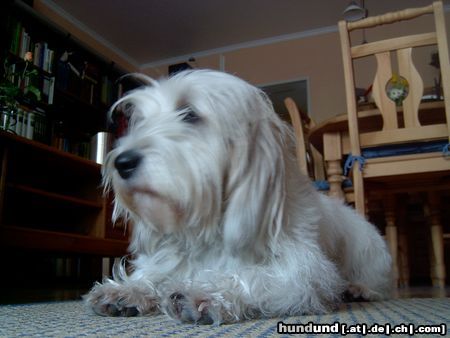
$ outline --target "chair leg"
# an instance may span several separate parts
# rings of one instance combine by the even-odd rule
[[[398,258],[398,249],[397,228],[395,222],[396,221],[395,214],[395,199],[394,195],[388,195],[383,202],[386,225],[385,234],[386,232],[386,240],[391,254],[392,260],[392,264],[394,280],[394,285],[398,285],[399,281]]]
[[[445,272],[444,253],[443,234],[443,230],[440,218],[439,201],[439,195],[435,192],[429,192],[428,195],[427,204],[425,208],[425,212],[428,219],[431,233],[431,241],[432,247],[430,261],[431,259],[431,270],[430,272],[433,286],[442,288],[445,287]]]
[[[330,185],[329,196],[336,197],[342,200],[346,199],[345,198],[342,188],[343,175],[341,162],[342,160],[342,155],[340,146],[341,142],[341,135],[338,132],[334,133],[324,133],[324,157],[326,160],[326,171],[327,179]]]
[[[335,197],[344,200],[345,198],[344,193],[342,189],[343,174],[342,170],[341,163],[337,161],[329,161],[327,168],[327,178],[330,185],[329,196]]]

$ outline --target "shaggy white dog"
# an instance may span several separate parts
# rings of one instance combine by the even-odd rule
[[[118,101],[113,108],[124,107],[129,119],[129,129],[127,135],[118,140],[116,148],[108,154],[104,170],[105,185],[115,191],[114,218],[125,216],[133,225],[130,249],[133,258],[129,269],[123,264],[115,268],[114,277],[96,285],[84,299],[97,314],[117,316],[147,315],[163,312],[180,321],[202,323],[228,323],[250,318],[326,312],[336,307],[345,293],[368,300],[380,299],[389,296],[391,261],[385,243],[375,228],[350,208],[338,201],[316,192],[308,178],[300,175],[293,153],[294,141],[291,128],[279,119],[267,97],[258,89],[236,77],[216,71],[197,70],[184,72],[158,82],[147,78],[148,86],[133,91]]]

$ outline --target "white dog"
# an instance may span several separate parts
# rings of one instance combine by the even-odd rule
[[[147,79],[149,85],[133,91],[118,101],[114,107],[123,106],[129,117],[129,131],[108,155],[104,169],[105,184],[116,192],[114,218],[125,216],[133,225],[130,249],[133,258],[130,272],[124,264],[115,268],[114,277],[96,285],[84,299],[97,314],[117,316],[148,315],[163,312],[182,322],[209,323],[229,323],[251,318],[327,312],[337,306],[345,293],[368,300],[380,299],[389,296],[391,260],[383,240],[375,228],[355,212],[338,201],[316,192],[308,178],[300,175],[293,153],[294,141],[291,128],[277,117],[268,98],[257,88],[233,76],[215,71],[198,70],[179,73],[171,78],[158,81]]]

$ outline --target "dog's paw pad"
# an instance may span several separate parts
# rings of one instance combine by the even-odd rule
[[[102,316],[127,317],[156,314],[160,312],[159,305],[159,299],[153,295],[152,290],[148,290],[144,288],[131,287],[107,282],[103,284],[97,284],[87,295],[83,296],[86,305],[95,313]]]
[[[93,311],[97,314],[104,316],[119,317],[130,317],[139,316],[140,314],[136,306],[121,306],[118,304],[96,304],[98,305],[92,307]]]
[[[107,304],[98,308],[94,309],[99,311],[96,313],[104,314],[110,316],[119,316],[120,314],[120,312],[117,306],[113,304]]]
[[[169,315],[183,322],[186,322],[200,324],[211,324],[214,322],[209,313],[209,301],[204,299],[198,300],[190,299],[181,293],[175,292],[169,296],[169,301],[167,307],[167,311]]]
[[[170,300],[171,308],[174,314],[178,317],[180,317],[183,310],[183,302],[185,298],[185,297],[183,294],[179,293],[174,293],[169,296]]]
[[[122,316],[129,317],[134,317],[140,315],[139,311],[138,311],[137,307],[132,306],[130,307],[126,307],[121,310]]]

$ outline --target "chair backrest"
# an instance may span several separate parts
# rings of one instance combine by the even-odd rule
[[[296,153],[300,171],[305,175],[310,177],[314,180],[323,180],[325,176],[323,161],[323,159],[318,151],[311,146],[308,140],[308,136],[310,129],[314,127],[315,125],[314,121],[305,113],[297,107],[297,105],[293,99],[287,96],[284,101],[284,102],[289,114],[296,136]]]
[[[354,22],[339,21],[339,27],[343,60],[351,153],[355,156],[361,155],[361,147],[449,138],[450,130],[450,68],[448,47],[442,2],[438,1],[426,7],[402,10],[368,18]],[[415,47],[437,45],[439,57],[443,91],[446,122],[432,125],[422,125],[419,118],[419,110],[424,90],[423,81],[413,62],[412,51]],[[358,128],[358,109],[355,91],[354,59],[372,56],[376,58],[377,70],[372,86],[374,101],[381,113],[383,121],[382,130],[369,132],[361,134]],[[351,44],[350,32],[359,29],[365,29],[406,20],[413,20],[428,13],[434,16],[435,29],[431,32],[398,37],[369,43]],[[396,55],[398,67],[398,74],[393,73],[392,56]]]

